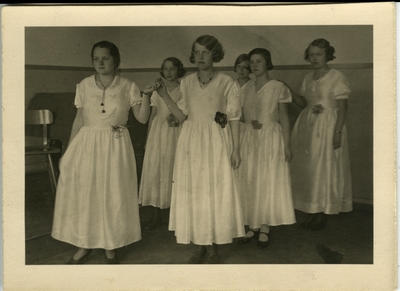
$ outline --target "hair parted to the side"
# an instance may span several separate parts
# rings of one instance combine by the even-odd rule
[[[325,39],[321,38],[317,39],[315,39],[315,40],[311,42],[305,51],[304,55],[304,59],[307,61],[309,61],[309,48],[310,46],[314,46],[325,49],[326,53],[326,61],[328,62],[336,58],[334,55],[335,51],[334,47],[330,45],[330,42]]]
[[[91,53],[92,63],[93,61],[93,56],[95,48],[106,48],[108,49],[110,54],[113,58],[115,63],[114,69],[116,69],[119,67],[121,60],[119,50],[117,46],[111,42],[105,40],[94,44],[92,48]]]
[[[272,63],[272,58],[270,53],[267,49],[263,48],[255,48],[248,54],[250,59],[252,55],[257,54],[259,54],[263,56],[263,57],[266,61],[266,65],[268,70],[272,70],[274,67]]]
[[[164,79],[165,77],[163,71],[165,62],[167,61],[171,61],[174,66],[177,67],[178,71],[178,78],[179,78],[183,77],[186,73],[186,71],[184,68],[183,64],[178,58],[174,57],[167,57],[162,63],[160,70],[160,74]]]
[[[225,52],[224,51],[221,43],[214,36],[208,35],[204,35],[197,38],[192,45],[191,53],[190,58],[190,62],[194,64],[195,62],[194,55],[194,51],[195,43],[197,43],[202,46],[206,47],[208,50],[212,52],[213,63],[214,62],[216,63],[221,61],[224,57]]]
[[[238,56],[235,62],[234,67],[234,72],[236,72],[236,66],[241,63],[245,61],[250,61],[249,55],[247,54],[242,54]],[[249,66],[248,70],[251,72],[251,68]]]

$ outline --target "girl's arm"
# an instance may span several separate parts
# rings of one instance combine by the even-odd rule
[[[151,112],[148,123],[148,127],[146,139],[146,145],[147,143],[149,134],[152,124],[153,121],[155,116],[156,116],[157,112],[157,107],[153,106],[151,106]]]
[[[84,123],[82,111],[82,108],[77,108],[77,111],[76,116],[73,123],[72,128],[68,145],[69,146],[81,128],[83,127]]]
[[[288,103],[279,103],[279,117],[283,135],[284,143],[284,148],[285,160],[286,162],[290,162],[292,158],[292,153],[290,149],[290,124],[288,112]]]
[[[341,147],[342,131],[343,128],[346,120],[348,107],[348,103],[347,99],[339,99],[337,100],[338,104],[338,108],[337,119],[335,127],[333,142],[334,149]]]
[[[301,108],[305,108],[307,106],[307,102],[303,95],[302,96],[293,91],[290,87],[285,84],[289,89],[291,93],[292,97],[293,100],[295,104]]]
[[[230,120],[229,123],[232,132],[233,142],[233,151],[231,157],[231,165],[233,169],[237,169],[240,166],[241,162],[240,152],[239,143],[240,134],[239,129],[239,120]]]
[[[140,123],[145,124],[147,121],[149,117],[150,113],[150,104],[149,100],[150,98],[149,94],[145,93],[143,93],[142,96],[142,100],[141,104],[138,104],[132,107],[132,111],[135,117]]]
[[[182,112],[177,105],[173,100],[169,94],[163,81],[161,80],[158,81],[160,85],[157,89],[157,93],[161,96],[170,111],[175,117],[179,122],[181,124],[187,119],[187,115]]]

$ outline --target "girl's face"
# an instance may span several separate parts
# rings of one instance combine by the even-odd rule
[[[98,74],[103,75],[109,75],[114,73],[115,63],[114,59],[110,54],[108,48],[103,48],[97,47],[94,49],[93,56],[93,61],[94,67]]]
[[[309,60],[314,69],[318,69],[322,68],[327,65],[326,56],[326,52],[325,48],[318,48],[320,47],[310,45],[308,49],[309,55]]]
[[[168,60],[164,62],[163,67],[163,73],[166,80],[170,81],[174,81],[178,79],[178,69],[176,66],[175,67],[171,61]]]
[[[249,77],[250,71],[250,62],[248,61],[244,61],[236,65],[236,72],[240,80],[241,79],[247,79]]]
[[[210,68],[213,67],[213,61],[212,52],[205,47],[197,43],[195,43],[194,48],[194,57],[195,63],[198,67],[201,70],[205,70]]]
[[[267,73],[267,65],[266,61],[262,55],[260,54],[255,54],[250,57],[250,65],[252,73],[256,76],[260,76]]]

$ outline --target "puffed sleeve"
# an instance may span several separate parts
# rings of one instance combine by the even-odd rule
[[[81,83],[76,85],[76,92],[75,97],[74,104],[76,107],[77,108],[82,108],[83,101],[82,100],[82,90],[80,89],[81,87]]]
[[[280,83],[279,86],[279,96],[278,103],[291,103],[292,101],[292,96],[288,87],[282,83]]]
[[[150,99],[150,106],[158,107],[159,106],[158,102],[159,100],[159,96],[157,92],[155,91],[154,91]]]
[[[139,89],[136,83],[132,82],[130,85],[129,92],[128,90],[129,97],[129,101],[130,107],[141,104],[142,100],[141,98],[141,94]]]
[[[228,121],[237,120],[239,120],[241,116],[242,112],[242,102],[241,93],[240,95],[241,90],[237,82],[232,81],[230,84],[228,82],[228,89],[226,93],[227,95],[227,103],[226,112]]]
[[[348,99],[349,97],[350,92],[351,92],[348,80],[347,79],[344,75],[341,74],[338,79],[334,85],[334,98],[337,99]]]
[[[186,98],[186,93],[185,95],[186,89],[186,79],[184,79],[181,81],[180,88],[180,94],[179,99],[176,103],[179,109],[186,115],[188,115],[187,105]]]

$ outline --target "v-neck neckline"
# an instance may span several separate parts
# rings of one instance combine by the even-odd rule
[[[201,90],[203,91],[210,86],[211,82],[212,84],[218,76],[218,72],[219,71],[215,70],[214,74],[211,80],[207,84],[203,85],[205,87],[202,87],[202,84],[199,82],[198,77],[198,72],[195,73],[196,81],[197,82],[200,89]]]
[[[265,83],[258,91],[256,88],[256,84],[254,80],[254,86],[256,94],[257,95],[260,91],[261,93],[262,89],[272,82],[274,79],[269,80],[267,83]]]
[[[316,79],[314,78],[314,74],[313,72],[312,79],[315,83],[316,82],[320,81],[326,77],[332,70],[332,69],[331,67],[328,71],[323,74],[320,78]]]

